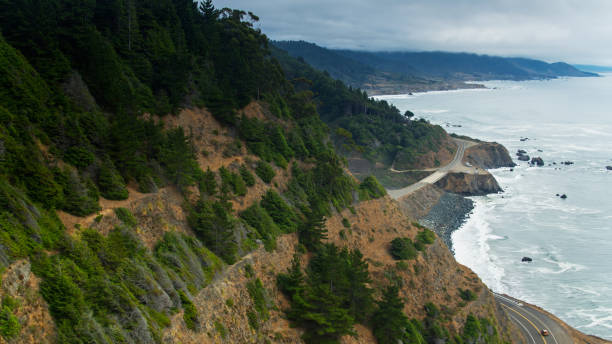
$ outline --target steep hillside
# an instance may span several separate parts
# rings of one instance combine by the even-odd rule
[[[209,343],[276,342],[335,343],[340,342],[507,343],[516,333],[474,272],[456,263],[447,248],[430,230],[414,223],[387,194],[375,177],[362,175],[359,180],[347,171],[346,157],[356,157],[387,166],[399,163],[403,167],[447,161],[453,152],[443,129],[423,121],[414,121],[384,101],[377,101],[297,60],[269,51],[267,38],[253,26],[257,16],[237,10],[215,8],[212,3],[175,0],[124,2],[58,0],[36,3],[9,0],[0,2],[0,154],[0,271],[2,278],[0,317],[0,341],[11,343]]]

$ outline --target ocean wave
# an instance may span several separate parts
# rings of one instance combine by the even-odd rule
[[[606,307],[598,307],[594,308],[577,309],[571,312],[567,315],[571,316],[586,320],[587,324],[583,325],[575,326],[579,329],[589,329],[595,327],[604,327],[608,329],[612,329],[612,308]]]
[[[505,275],[504,269],[496,262],[497,257],[491,254],[488,241],[493,239],[502,238],[492,233],[491,229],[487,220],[490,215],[491,204],[486,204],[482,199],[477,199],[474,205],[474,209],[471,215],[460,229],[452,233],[451,238],[457,261],[469,267],[477,273],[485,283],[493,290],[500,292],[506,292],[506,287],[502,282]]]

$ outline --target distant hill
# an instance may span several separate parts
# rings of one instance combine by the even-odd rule
[[[612,66],[589,65],[579,64],[574,64],[573,66],[578,69],[584,71],[598,73],[608,73],[612,72]]]
[[[272,41],[273,46],[285,51],[291,56],[304,61],[319,70],[327,72],[332,77],[342,81],[351,86],[366,90],[370,95],[379,94],[403,93],[434,90],[446,90],[450,89],[483,87],[479,85],[467,84],[460,81],[436,79],[420,76],[418,71],[400,63],[397,68],[392,69],[386,68],[378,68],[377,57],[359,56],[355,59],[346,52],[328,49],[306,41]]]
[[[507,80],[547,79],[566,76],[579,77],[596,76],[597,74],[583,71],[563,62],[552,63],[526,58],[513,58],[465,53],[433,52],[372,52],[328,49],[306,41],[277,41],[272,43],[295,58],[301,58],[319,70],[327,71],[332,77],[341,80],[354,87],[365,89],[371,94],[450,89],[474,87],[474,84],[465,84],[464,81]]]
[[[366,65],[351,58],[319,46],[315,44],[303,41],[274,41],[273,44],[279,48],[288,52],[291,56],[302,59],[317,69],[327,71],[333,78],[342,80],[347,83],[354,86],[366,82],[376,71],[373,67]]]
[[[338,50],[336,52],[357,61],[386,72],[409,73],[420,77],[437,78],[448,80],[490,80],[494,79],[515,80],[544,79],[565,76],[583,77],[588,76],[593,76],[597,74],[581,71],[566,63],[561,62],[553,63],[548,63],[538,60],[523,58],[512,58],[466,53],[432,52],[369,52]]]

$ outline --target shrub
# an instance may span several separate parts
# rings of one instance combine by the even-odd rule
[[[350,224],[349,220],[345,218],[343,218],[342,221],[342,225],[346,228],[350,228],[351,225]]]
[[[129,210],[125,208],[121,207],[117,208],[115,208],[114,211],[117,217],[125,224],[130,227],[134,227],[138,224],[137,220]]]
[[[246,185],[250,187],[255,185],[255,178],[254,176],[245,165],[242,165],[239,170],[240,174]]]
[[[255,172],[264,182],[269,184],[271,182],[275,175],[274,169],[266,162],[262,160],[260,160],[257,164]]]
[[[409,238],[396,238],[391,241],[391,245],[390,252],[394,259],[398,260],[409,259],[414,259],[417,255],[417,251],[411,239]]]
[[[460,297],[465,301],[472,301],[476,300],[477,296],[476,295],[472,290],[468,289],[463,290],[465,289],[458,288],[459,294]]]
[[[374,199],[382,197],[386,195],[386,191],[382,185],[378,181],[374,176],[367,176],[364,180],[359,186],[359,190],[360,200],[365,200]]]
[[[434,243],[436,237],[434,232],[426,228],[423,228],[417,235],[415,239],[416,240],[415,247],[417,242],[419,244],[418,247],[419,251],[424,249],[424,245],[428,245]]]
[[[70,147],[65,153],[63,158],[67,162],[80,169],[84,168],[88,166],[93,163],[95,158],[93,154],[88,150],[82,147]]]
[[[0,333],[5,339],[9,339],[14,337],[18,335],[21,329],[20,323],[17,318],[13,313],[10,307],[3,305],[0,314]]]
[[[178,290],[179,294],[184,311],[183,318],[187,327],[192,330],[196,329],[198,322],[197,310],[192,302],[182,290]]]
[[[266,242],[271,241],[275,242],[275,238],[281,233],[280,229],[276,224],[265,209],[264,209],[258,204],[254,204],[241,213],[240,216],[245,222],[255,229],[261,238]]]
[[[110,200],[123,200],[129,198],[129,193],[125,186],[125,182],[121,176],[117,171],[110,160],[109,160],[100,167],[98,174],[97,184],[103,197]]]
[[[222,167],[219,171],[221,177],[222,183],[222,192],[227,192],[230,188],[234,194],[238,196],[244,196],[247,192],[245,183],[240,175],[233,172],[231,172],[224,167]]]
[[[261,319],[267,320],[269,316],[267,303],[266,296],[266,292],[260,279],[256,278],[257,279],[252,280],[247,283],[247,289],[250,296],[253,302],[255,310],[259,313]]]
[[[296,213],[283,199],[278,193],[273,190],[268,190],[266,194],[262,198],[261,205],[266,211],[282,231],[286,233],[291,233],[297,231],[298,219]]]
[[[217,183],[215,177],[215,173],[208,168],[201,176],[199,183],[199,190],[204,194],[211,196],[217,194]]]
[[[249,325],[255,330],[258,330],[259,328],[259,322],[257,316],[257,314],[252,310],[250,310],[246,313]]]
[[[222,338],[224,339],[226,338],[228,333],[226,327],[221,323],[217,320],[215,320],[214,323],[215,328]]]

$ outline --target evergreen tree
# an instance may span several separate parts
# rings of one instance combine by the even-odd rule
[[[216,194],[217,192],[217,184],[215,176],[215,173],[210,170],[210,168],[206,168],[208,169],[203,173],[200,181],[199,184],[200,191],[205,194],[211,196]]]
[[[399,290],[397,286],[393,285],[385,289],[382,296],[382,300],[377,302],[377,309],[372,318],[373,326],[373,333],[379,344],[395,344],[404,340],[406,332],[406,328],[409,324],[408,318],[403,312],[404,305],[403,301],[399,298],[398,292]]]
[[[306,220],[299,225],[298,230],[299,239],[300,243],[304,245],[307,249],[312,251],[316,251],[321,244],[323,240],[327,238],[327,230],[325,227],[325,218],[321,214],[314,211],[307,211],[305,214]]]
[[[232,217],[227,205],[223,200],[213,202],[211,201],[200,201],[191,214],[189,220],[191,226],[202,241],[209,248],[216,254],[224,259],[227,263],[233,263],[236,258],[237,246],[234,240],[234,231],[235,221]]]

